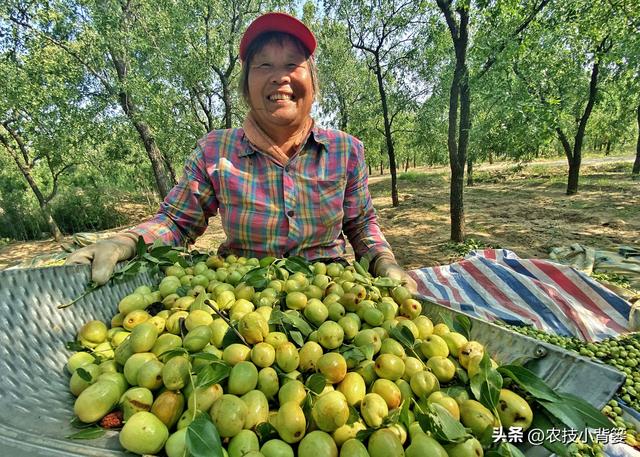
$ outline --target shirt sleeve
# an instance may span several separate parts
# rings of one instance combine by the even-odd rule
[[[343,231],[353,247],[357,259],[365,257],[371,261],[379,255],[384,253],[393,257],[392,251],[379,226],[368,188],[368,178],[364,156],[364,149],[362,143],[354,138],[348,161],[347,180],[344,202],[344,208]]]
[[[161,204],[159,210],[153,218],[129,230],[143,237],[146,243],[151,243],[157,239],[161,239],[167,244],[177,246],[183,245],[187,242],[193,242],[206,230],[209,218],[217,213],[218,205],[213,186],[206,170],[203,148],[200,144],[186,161],[183,175],[179,182],[174,186]]]

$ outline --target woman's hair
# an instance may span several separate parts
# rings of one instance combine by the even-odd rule
[[[246,57],[242,65],[239,82],[239,89],[243,99],[249,106],[249,88],[248,84],[250,67],[254,56],[264,48],[267,44],[275,43],[282,45],[285,41],[289,41],[303,53],[308,66],[315,98],[318,94],[319,89],[318,80],[318,72],[314,57],[309,52],[299,39],[287,33],[279,32],[267,32],[258,36],[249,46],[246,53]]]

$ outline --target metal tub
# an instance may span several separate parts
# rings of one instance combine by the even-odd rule
[[[68,308],[60,310],[57,306],[67,303],[82,294],[89,279],[89,266],[64,266],[50,268],[0,271],[0,431],[0,448],[3,456],[97,456],[124,455],[118,442],[117,432],[109,432],[102,438],[90,441],[68,440],[67,436],[77,431],[70,424],[74,399],[68,389],[69,374],[65,370],[66,359],[72,354],[63,343],[73,340],[80,325],[93,318],[110,322],[120,298],[142,284],[153,284],[157,280],[145,273],[121,282],[107,285],[95,291]],[[602,407],[612,396],[624,380],[624,375],[605,365],[595,363],[585,358],[494,325],[473,318],[472,337],[485,344],[496,359],[504,364],[524,356],[535,359],[529,366],[553,387],[582,397],[597,407]],[[454,311],[435,305],[427,305],[424,312],[436,320],[444,313],[455,315]],[[526,452],[530,455],[540,450],[535,449]]]

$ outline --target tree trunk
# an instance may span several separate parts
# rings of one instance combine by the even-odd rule
[[[410,163],[410,159],[408,155],[405,160],[405,165],[404,169],[405,173],[408,171]]]
[[[382,159],[380,161],[380,175],[384,175],[384,163]]]
[[[145,122],[131,119],[142,140],[148,157],[151,162],[158,192],[161,198],[165,198],[175,183],[171,176],[171,172],[168,168],[165,160],[155,141],[150,128]]]
[[[394,147],[391,130],[391,124],[388,111],[388,105],[382,75],[382,70],[378,55],[376,53],[375,58],[376,65],[375,69],[381,101],[383,113],[384,127],[387,151],[389,159],[389,168],[391,176],[391,187],[392,207],[399,207],[398,189],[397,188],[396,163]]]
[[[611,140],[607,140],[606,144],[605,155],[605,156],[609,156],[611,147]]]
[[[473,177],[473,160],[470,156],[467,160],[467,186],[471,188],[474,184]]]
[[[451,173],[450,196],[451,240],[455,242],[463,242],[465,233],[464,200],[464,171],[466,163],[470,123],[470,99],[469,76],[466,58],[468,47],[468,39],[469,9],[461,8],[456,10],[459,16],[459,20],[457,24],[451,9],[451,2],[443,0],[436,0],[439,8],[444,14],[451,35],[455,53],[455,69],[450,89],[448,127],[448,137],[447,141]],[[460,113],[458,120],[458,108]]]
[[[599,63],[598,56],[594,62],[591,74],[589,90],[589,97],[585,109],[581,118],[576,132],[572,157],[569,161],[569,173],[566,194],[573,195],[578,193],[579,175],[581,160],[582,149],[587,123],[595,104],[597,92],[597,86],[599,70]],[[600,51],[604,45],[604,41],[599,47]]]
[[[573,161],[569,162],[568,180],[567,185],[567,190],[566,195],[575,195],[578,191],[579,178],[580,166],[580,160],[578,160],[577,163]]]
[[[224,124],[226,129],[232,128],[232,104],[230,87],[230,83],[226,77],[221,77],[222,92],[222,96],[224,105]]]
[[[175,183],[175,172],[166,157],[162,154],[157,145],[151,129],[148,124],[137,116],[138,111],[137,107],[134,103],[130,94],[122,88],[118,94],[121,107],[129,119],[133,124],[143,142],[146,153],[151,163],[158,192],[161,198],[164,198],[169,192]],[[125,85],[127,77],[127,67],[125,61],[112,50],[110,50],[112,59],[121,87]]]
[[[346,101],[344,97],[340,94],[338,94],[339,100],[339,129],[343,131],[347,131],[348,127],[348,113],[346,105]]]
[[[62,233],[52,215],[50,210],[49,203],[44,196],[30,172],[29,167],[21,162],[17,153],[10,144],[8,139],[1,135],[0,136],[0,141],[11,156],[34,194],[37,200],[44,219],[49,226],[50,232],[56,242],[60,242],[62,239]]]
[[[370,177],[372,174],[372,167],[370,163],[368,163],[368,173]]]
[[[636,156],[632,170],[632,174],[637,176],[640,175],[640,103],[637,108],[637,116],[638,134],[636,148]]]
[[[413,159],[413,167],[415,170],[416,166],[416,162],[417,158],[416,159],[417,154],[415,153],[414,152]]]
[[[488,156],[488,160],[491,165],[494,163],[494,158],[493,151],[490,150]]]

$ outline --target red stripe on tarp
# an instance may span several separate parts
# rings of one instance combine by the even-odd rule
[[[459,292],[457,287],[452,287],[448,279],[443,275],[441,271],[441,267],[434,267],[433,270],[434,273],[441,284],[451,290],[454,300],[458,303],[464,303],[463,299]]]
[[[575,324],[583,337],[590,341],[593,335],[585,325],[583,320],[573,305],[566,300],[562,295],[558,293],[557,289],[545,283],[540,279],[532,279],[532,282],[541,290],[548,295],[548,297],[560,307],[567,317],[571,317],[571,321]],[[524,262],[519,262],[521,266],[531,272],[524,264]]]
[[[410,275],[417,285],[417,291],[420,295],[427,296],[429,291],[423,278],[412,270],[408,271],[409,277]]]
[[[520,306],[515,305],[511,299],[498,288],[496,284],[481,271],[470,261],[461,261],[458,265],[469,273],[473,277],[475,281],[485,289],[492,298],[499,302],[502,306],[519,315],[530,320],[540,326],[542,325],[538,315],[534,313],[531,313],[524,308]]]
[[[625,328],[606,315],[601,308],[572,281],[560,270],[548,262],[537,260],[530,260],[535,265],[542,271],[562,289],[582,303],[587,308],[595,314],[600,322],[604,324],[609,328],[613,329],[619,333],[626,332]]]

